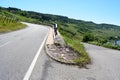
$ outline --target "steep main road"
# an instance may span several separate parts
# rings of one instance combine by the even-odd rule
[[[47,27],[40,25],[32,24],[28,23],[24,23],[28,25],[28,27],[24,29],[8,33],[2,34],[0,36],[0,80],[24,80],[22,79],[27,80],[29,78],[31,73],[32,73],[32,69],[33,69],[37,60],[37,58],[41,52],[41,51],[44,46],[43,46],[45,41],[46,35],[47,37],[48,31],[49,31]]]
[[[102,47],[84,43],[86,49],[90,56],[92,61],[92,64],[88,65],[88,69],[82,68],[78,68],[78,66],[73,66],[61,64],[50,59],[45,53],[44,48],[41,47],[42,44],[43,46],[43,42],[45,39],[45,37],[49,31],[48,28],[43,26],[32,24],[27,23],[28,27],[25,29],[13,32],[0,35],[0,80],[44,80],[120,80],[120,51],[104,48]],[[37,59],[36,57],[37,54]]]

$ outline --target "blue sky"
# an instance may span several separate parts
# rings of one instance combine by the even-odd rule
[[[93,21],[97,23],[106,23],[120,25],[120,0],[0,0],[0,6],[5,7],[14,7],[19,8],[25,10],[35,11],[43,13],[54,14],[60,15],[67,16],[70,18],[72,18],[88,21]]]

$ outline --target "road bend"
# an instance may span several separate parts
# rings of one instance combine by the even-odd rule
[[[49,28],[39,25],[31,24],[27,23],[28,27],[25,29],[9,33],[0,35],[0,80],[44,80],[120,80],[120,51],[104,48],[102,47],[84,43],[86,50],[91,58],[92,62],[92,64],[88,65],[88,69],[82,68],[76,67],[78,66],[73,66],[61,64],[49,58],[45,53],[45,52],[44,48],[40,48],[49,30],[47,29]],[[38,52],[37,60],[35,59],[37,54]],[[30,66],[32,65],[32,69]],[[33,65],[31,64],[34,64],[34,67]]]
[[[35,64],[37,59],[36,57],[36,60],[34,61],[33,61],[35,58],[37,54],[37,57],[38,57],[41,52],[41,50],[43,46],[47,35],[49,30],[47,27],[40,25],[32,24],[28,23],[24,23],[28,25],[28,27],[24,29],[8,33],[2,34],[0,36],[0,80],[23,80],[24,77],[28,78],[32,72],[33,71],[29,69],[31,65],[33,69]]]

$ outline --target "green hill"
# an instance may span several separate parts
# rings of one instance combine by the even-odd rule
[[[64,38],[64,39],[67,44],[68,45],[76,51],[83,57],[77,60],[76,61],[76,62],[85,64],[89,62],[90,60],[90,59],[86,53],[84,48],[82,44],[80,44],[81,41],[90,43],[98,45],[120,50],[120,46],[118,45],[113,44],[113,41],[116,40],[120,40],[120,26],[115,25],[111,24],[97,24],[93,22],[89,21],[78,20],[69,18],[65,16],[56,15],[50,14],[45,14],[37,12],[31,11],[25,11],[20,9],[14,8],[11,7],[7,8],[0,7],[0,15],[5,15],[8,19],[12,19],[13,21],[11,22],[20,21],[24,21],[34,23],[48,25],[52,26],[53,23],[57,23],[58,25],[58,29],[60,33],[61,33]],[[3,19],[1,18],[1,20],[5,20]],[[0,24],[1,26],[1,22]]]
[[[19,19],[13,14],[5,10],[5,8],[1,8],[0,6],[0,32],[4,33],[2,32],[8,32],[20,29],[25,27],[26,25],[23,24],[19,22]]]
[[[88,21],[78,20],[72,19],[65,16],[54,15],[50,14],[46,14],[30,11],[24,11],[20,9],[10,7],[8,8],[3,8],[1,7],[3,10],[13,14],[20,20],[23,21],[32,22],[42,24],[47,24],[47,25],[49,24],[50,25],[55,22],[58,23],[59,28],[61,31],[61,29],[67,32],[72,35],[83,34],[87,32],[87,33],[91,33],[94,34],[95,37],[101,37],[106,38],[110,37],[119,36],[120,32],[119,33],[120,27],[120,26],[109,24],[97,24],[93,22]]]

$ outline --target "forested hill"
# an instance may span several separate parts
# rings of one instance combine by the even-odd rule
[[[37,12],[31,11],[26,11],[16,8],[11,7],[7,8],[0,7],[0,15],[5,15],[14,17],[21,21],[33,22],[34,23],[45,24],[49,25],[47,24],[57,23],[58,25],[59,30],[64,34],[65,33],[66,35],[71,37],[72,36],[76,37],[74,38],[82,39],[83,35],[87,33],[89,33],[93,35],[94,35],[95,39],[98,40],[102,38],[103,39],[107,38],[107,39],[112,37],[113,39],[116,36],[120,37],[119,34],[120,36],[120,26],[109,24],[97,24],[93,22],[89,21],[78,20],[69,18],[65,16],[54,15],[50,14],[45,14]],[[80,36],[81,34],[81,38]]]
[[[29,18],[35,19],[41,22],[46,22],[44,21],[49,22],[58,22],[56,21],[67,23],[78,24],[82,24],[84,27],[84,25],[89,28],[96,28],[94,27],[103,28],[110,27],[111,28],[120,27],[120,26],[107,24],[95,24],[94,22],[88,21],[78,20],[69,18],[65,16],[54,15],[50,14],[45,14],[37,12],[31,11],[26,11],[16,8],[11,7],[7,8],[0,7],[0,11],[3,10],[3,11],[7,11],[14,14],[21,16],[23,16]]]
[[[65,16],[56,15],[50,14],[45,14],[37,12],[31,11],[25,11],[20,9],[14,8],[11,7],[7,8],[0,7],[0,17],[3,23],[4,19],[5,20],[8,22],[6,19],[7,17],[12,18],[8,21],[24,21],[33,23],[49,25],[53,25],[53,23],[57,23],[58,25],[58,29],[61,34],[63,37],[67,45],[73,49],[75,51],[79,53],[79,54],[83,57],[75,61],[79,62],[78,63],[82,61],[83,64],[87,63],[91,60],[90,59],[86,53],[83,44],[80,44],[81,41],[86,42],[97,45],[106,47],[120,50],[120,46],[115,44],[114,41],[120,40],[120,26],[115,25],[111,24],[97,24],[93,22],[89,21],[78,20],[69,18]],[[5,28],[7,27],[3,26],[1,26]]]

